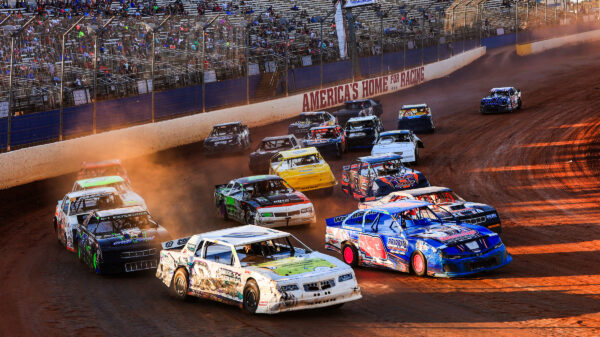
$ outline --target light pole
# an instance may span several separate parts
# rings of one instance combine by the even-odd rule
[[[380,19],[380,44],[381,48],[380,55],[380,76],[382,76],[384,72],[383,69],[384,43],[383,40],[384,39],[383,28],[383,19],[387,17],[388,17],[388,13],[390,12],[393,7],[389,7],[387,11],[384,12],[380,10],[377,13],[377,15]]]
[[[76,27],[86,17],[82,16],[68,29],[62,34],[61,55],[61,63],[60,86],[60,111],[59,134],[59,140],[63,140],[63,120],[64,98],[64,70],[65,48],[65,41],[66,35]]]
[[[335,8],[331,10],[326,14],[325,18],[318,16],[317,17],[318,20],[320,24],[320,42],[319,46],[320,66],[320,88],[324,87],[323,86],[323,25],[325,21],[329,19],[329,17],[335,13],[336,9]]]
[[[151,80],[152,84],[151,97],[151,123],[155,122],[155,33],[172,17],[169,13],[165,18],[158,26],[155,27],[145,22],[140,23],[146,27],[147,31],[151,33],[152,43],[152,48],[151,46],[152,51],[151,68]]]
[[[251,28],[254,22],[258,20],[263,14],[267,12],[266,10],[259,13],[251,22],[246,25],[245,38],[245,53],[246,75],[246,92],[247,104],[249,104],[250,93],[249,74],[249,58],[250,38],[250,34]],[[204,76],[204,69],[203,74]]]
[[[205,105],[206,100],[205,89],[206,89],[205,76],[205,59],[206,61],[205,52],[205,47],[206,31],[212,24],[220,15],[221,14],[218,14],[210,20],[207,24],[203,26],[202,31],[202,57],[201,61],[202,73],[202,112],[206,112],[206,103]]]
[[[96,129],[97,103],[97,76],[98,50],[98,46],[99,36],[105,32],[107,26],[114,20],[115,16],[112,16],[107,22],[94,32],[94,63],[93,61],[94,67],[93,88],[94,92],[93,113],[93,134],[96,134],[97,130]]]

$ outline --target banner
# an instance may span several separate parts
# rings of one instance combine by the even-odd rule
[[[343,15],[341,5],[341,0],[336,5],[335,21],[338,40],[339,44],[339,48],[340,54],[341,59],[345,59],[347,57],[346,50],[346,39],[344,26]]]
[[[344,8],[356,7],[358,6],[369,5],[377,3],[377,1],[375,0],[347,0],[345,5]]]

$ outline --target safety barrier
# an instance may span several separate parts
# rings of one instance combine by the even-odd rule
[[[591,31],[565,36],[544,40],[530,43],[520,44],[517,45],[517,54],[522,56],[539,53],[548,50],[567,45],[575,44],[579,43],[596,41],[600,40],[600,29]]]
[[[224,122],[240,120],[252,127],[264,125],[290,118],[296,115],[306,107],[307,102],[318,101],[320,109],[343,105],[343,99],[339,99],[346,89],[357,95],[352,98],[372,97],[397,91],[428,81],[445,76],[477,59],[485,54],[485,47],[470,50],[442,61],[382,76],[344,84],[286,97],[244,106],[240,106],[151,123],[134,126],[83,137],[21,149],[0,154],[0,188],[5,188],[76,171],[82,161],[99,160],[110,158],[118,158],[125,159],[144,155],[174,147],[199,141],[206,137],[214,124]],[[124,116],[134,105],[145,104],[147,97],[138,98],[141,103],[131,102],[129,106],[122,106]],[[146,115],[137,115],[126,122],[135,122]],[[328,99],[335,91],[337,100]],[[87,106],[85,118],[90,114]],[[54,110],[48,114],[57,115]],[[0,133],[4,130],[0,124]]]

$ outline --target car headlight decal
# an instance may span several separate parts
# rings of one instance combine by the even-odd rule
[[[339,276],[338,278],[338,282],[343,282],[348,280],[352,280],[353,278],[353,274],[351,273],[347,273],[349,274],[344,274]]]
[[[299,288],[297,284],[287,284],[289,285],[285,285],[279,286],[279,290],[282,292],[294,291],[299,290]]]

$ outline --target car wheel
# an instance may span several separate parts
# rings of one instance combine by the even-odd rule
[[[254,223],[254,216],[250,210],[246,210],[244,216],[244,222],[249,225],[253,225]]]
[[[414,273],[418,276],[425,276],[427,271],[427,263],[426,259],[420,251],[416,251],[411,258],[411,267]]]
[[[244,312],[252,314],[256,312],[260,299],[260,291],[255,281],[251,279],[246,284],[243,291],[243,308]]]
[[[224,203],[220,203],[220,204],[217,209],[218,209],[218,213],[223,219],[228,220],[228,216],[226,207]]]
[[[413,164],[418,164],[419,160],[419,152],[417,148],[415,148],[414,155],[414,160]]]
[[[358,254],[356,249],[353,245],[349,244],[346,244],[342,246],[342,257],[345,263],[355,268],[358,264]]]
[[[187,271],[183,268],[179,268],[175,273],[173,277],[172,284],[171,288],[173,296],[179,299],[183,300],[187,299],[188,293],[188,286],[189,284]]]
[[[517,109],[521,109],[522,107],[522,102],[520,98],[519,97]]]
[[[336,157],[339,158],[342,156],[342,152],[341,145],[338,145],[336,148]]]

